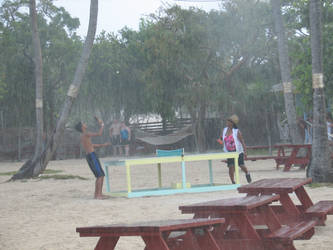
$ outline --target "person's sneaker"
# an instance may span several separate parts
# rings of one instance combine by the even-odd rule
[[[248,174],[250,173],[246,174],[246,178],[248,183],[251,183],[252,181],[250,174]]]

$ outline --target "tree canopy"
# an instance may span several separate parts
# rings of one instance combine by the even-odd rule
[[[209,116],[222,117],[235,112],[246,118],[249,126],[254,126],[263,112],[284,112],[282,93],[272,93],[272,86],[281,83],[277,46],[277,39],[274,33],[270,3],[252,0],[248,1],[234,0],[221,2],[221,9],[208,12],[195,8],[183,9],[176,5],[162,8],[160,11],[142,19],[138,30],[132,30],[125,27],[117,33],[102,32],[96,37],[86,73],[78,99],[70,116],[69,125],[78,119],[90,120],[92,113],[99,112],[106,122],[120,116],[127,121],[135,115],[150,114],[159,114],[164,121],[171,120],[180,115],[191,117],[200,152],[205,150],[205,139],[202,122]],[[34,84],[31,37],[28,13],[21,8],[25,1],[4,0],[1,5],[0,20],[0,105],[5,127],[34,126]],[[44,70],[44,122],[48,132],[53,130],[68,88],[72,80],[84,41],[76,33],[80,20],[71,17],[65,9],[56,7],[51,0],[39,2],[37,9]],[[309,34],[309,17],[307,1],[283,1],[282,14],[286,24],[286,35],[288,43],[292,78],[296,89],[298,117],[312,111],[311,54]],[[325,89],[329,111],[332,104],[331,96],[333,90],[330,52],[333,47],[330,37],[332,26],[332,1],[325,0],[323,6],[323,29]]]

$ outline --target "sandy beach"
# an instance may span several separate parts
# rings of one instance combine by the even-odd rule
[[[105,200],[93,200],[93,193],[95,180],[84,158],[77,160],[51,161],[46,169],[62,171],[56,174],[80,176],[88,179],[82,180],[77,178],[65,180],[47,179],[36,179],[12,182],[5,182],[11,177],[0,175],[0,250],[58,250],[69,249],[74,250],[93,249],[97,242],[98,238],[81,238],[76,231],[76,227],[121,223],[169,219],[191,218],[191,215],[182,215],[177,206],[223,198],[245,196],[235,190],[204,193],[197,193],[135,198],[113,198]],[[315,235],[309,240],[303,240],[295,241],[296,248],[303,250],[324,250],[333,249],[333,216],[328,216],[325,227],[316,227]],[[289,172],[277,171],[273,160],[263,160],[254,162],[246,162],[254,181],[262,178],[305,177],[305,171],[295,167]],[[133,188],[152,188],[157,186],[157,171],[155,166],[139,166],[132,168],[132,176]],[[187,164],[187,178],[192,185],[207,183],[209,179],[207,162],[193,162]],[[163,185],[168,186],[176,180],[180,180],[181,172],[179,164],[167,164],[162,166]],[[125,169],[120,167],[112,167],[110,172],[112,190],[122,190],[126,188],[125,175]],[[333,188],[327,187],[320,187],[316,188],[306,187],[307,191],[314,202],[333,199]],[[143,249],[144,245],[143,241],[137,237],[121,237],[115,249],[124,250],[130,250]],[[230,183],[225,162],[213,161],[213,167],[215,182],[220,183]],[[0,173],[4,173],[17,170],[23,163],[0,162]],[[241,184],[246,184],[245,175],[241,173]],[[102,162],[111,158],[100,158]]]

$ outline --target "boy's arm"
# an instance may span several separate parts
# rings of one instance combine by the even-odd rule
[[[94,136],[101,136],[103,133],[104,124],[102,120],[98,120],[98,122],[100,126],[100,128],[98,132],[87,132],[86,135],[91,137]]]

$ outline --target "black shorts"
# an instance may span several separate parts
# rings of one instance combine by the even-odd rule
[[[113,135],[111,138],[112,147],[113,146],[119,146],[120,144],[120,135]]]
[[[129,145],[130,143],[131,142],[127,139],[122,139],[121,141],[121,145]]]
[[[86,155],[86,159],[88,163],[91,170],[97,179],[99,177],[105,176],[105,174],[102,168],[99,160],[97,154],[96,156],[95,152],[93,152]]]
[[[244,153],[240,153],[238,159],[238,164],[239,166],[243,166],[245,165],[244,162]],[[235,166],[234,159],[235,158],[228,158],[227,161],[227,166],[230,167]]]

